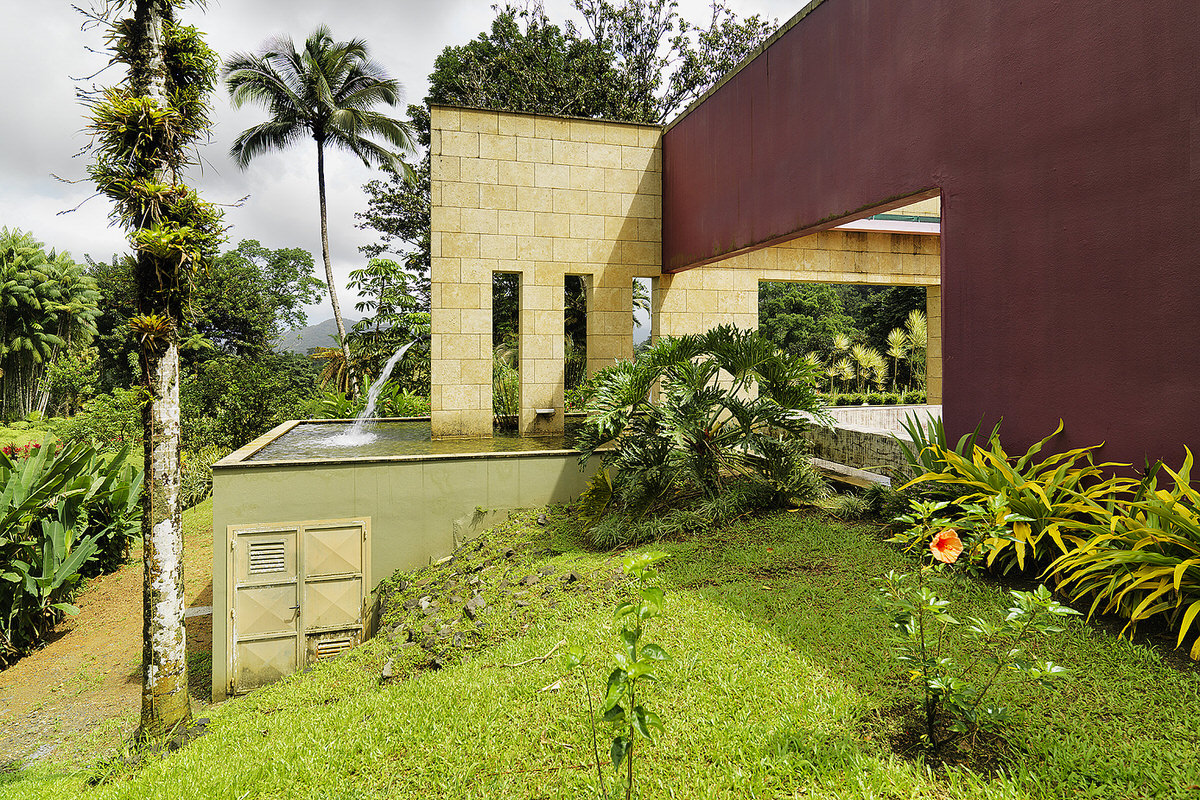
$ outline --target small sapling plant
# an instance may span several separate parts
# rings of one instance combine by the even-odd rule
[[[612,725],[614,734],[609,751],[611,765],[616,777],[615,797],[623,793],[627,800],[633,797],[635,743],[640,740],[653,743],[656,735],[663,733],[663,724],[659,716],[644,705],[643,690],[646,682],[656,679],[656,669],[670,657],[659,644],[644,641],[645,623],[663,612],[666,594],[657,583],[659,575],[654,566],[667,557],[663,552],[633,554],[623,560],[624,571],[636,580],[636,596],[617,605],[613,618],[620,623],[621,648],[614,654],[615,667],[608,677],[607,686],[599,711],[603,722]],[[606,797],[596,734],[596,721],[591,692],[584,675],[584,686],[588,699],[597,769],[602,791]],[[565,664],[569,672],[584,662],[581,649],[574,647],[567,652]]]
[[[965,546],[949,520],[939,515],[947,508],[947,503],[912,501],[910,514],[898,518],[910,528],[892,540],[920,549],[922,563],[915,573],[889,572],[880,583],[880,603],[890,618],[896,641],[895,654],[916,689],[924,726],[923,741],[930,752],[979,729],[996,729],[1010,720],[1009,708],[986,700],[1001,683],[1022,680],[1045,683],[1065,672],[1062,666],[1029,657],[1024,648],[1032,636],[1061,632],[1054,619],[1079,613],[1055,601],[1044,585],[1032,592],[1011,591],[1012,602],[999,622],[970,617],[964,625],[949,613],[950,602],[938,594],[947,581],[944,572],[957,562]]]

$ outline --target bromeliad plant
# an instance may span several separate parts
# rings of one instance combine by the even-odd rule
[[[615,733],[610,746],[610,762],[616,777],[614,798],[623,792],[627,800],[633,796],[635,743],[643,740],[652,744],[665,728],[659,716],[644,705],[643,688],[647,682],[656,679],[656,669],[670,657],[660,645],[643,641],[646,621],[662,614],[665,603],[665,592],[657,583],[659,574],[655,566],[667,557],[666,553],[652,552],[627,556],[623,561],[623,570],[637,581],[637,594],[634,599],[620,603],[614,611],[614,619],[620,623],[621,648],[613,655],[616,665],[608,677],[606,692],[600,710],[604,722],[612,725]],[[596,723],[590,692],[585,676],[585,691],[588,697],[598,776],[603,796],[607,798],[595,733]],[[565,665],[570,672],[583,664],[582,650],[575,646],[567,654]]]
[[[880,583],[880,600],[895,633],[896,656],[916,689],[925,745],[932,752],[978,729],[994,729],[1009,721],[1010,709],[986,699],[1003,683],[1019,679],[1044,683],[1065,672],[1061,666],[1031,658],[1023,649],[1031,637],[1060,631],[1053,619],[1078,613],[1056,602],[1043,585],[1033,592],[1011,591],[1012,604],[999,622],[970,617],[964,626],[949,612],[950,602],[942,596],[946,583],[944,571],[957,562],[966,547],[944,514],[948,503],[913,501],[910,513],[899,519],[909,525],[908,531],[891,540],[921,551],[921,564],[914,574],[890,571]]]

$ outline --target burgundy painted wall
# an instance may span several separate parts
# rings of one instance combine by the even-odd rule
[[[667,271],[683,270],[725,254],[822,227],[899,197],[940,188],[943,200],[943,305],[945,421],[955,435],[971,429],[982,418],[1004,417],[1003,438],[1011,451],[1044,436],[1063,418],[1067,427],[1054,449],[1108,442],[1101,455],[1140,466],[1146,457],[1179,464],[1185,444],[1200,449],[1200,3],[1195,0],[1005,0],[827,0],[664,135],[664,259]]]

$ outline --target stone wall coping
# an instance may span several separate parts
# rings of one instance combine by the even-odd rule
[[[660,123],[646,123],[597,117],[584,117],[571,115],[540,112],[532,112],[443,103],[432,103],[427,105],[431,111],[436,108],[487,113],[494,113],[535,118],[539,117],[586,122],[592,122],[662,130],[666,127]]]

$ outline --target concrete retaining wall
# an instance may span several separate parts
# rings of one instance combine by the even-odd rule
[[[865,406],[861,407],[834,407],[826,410],[837,420],[834,428],[812,426],[807,435],[812,447],[814,457],[851,467],[890,475],[892,470],[902,468],[906,463],[897,436],[910,444],[910,440],[904,434],[901,424],[908,415],[913,415],[924,421],[941,415],[941,406]]]

